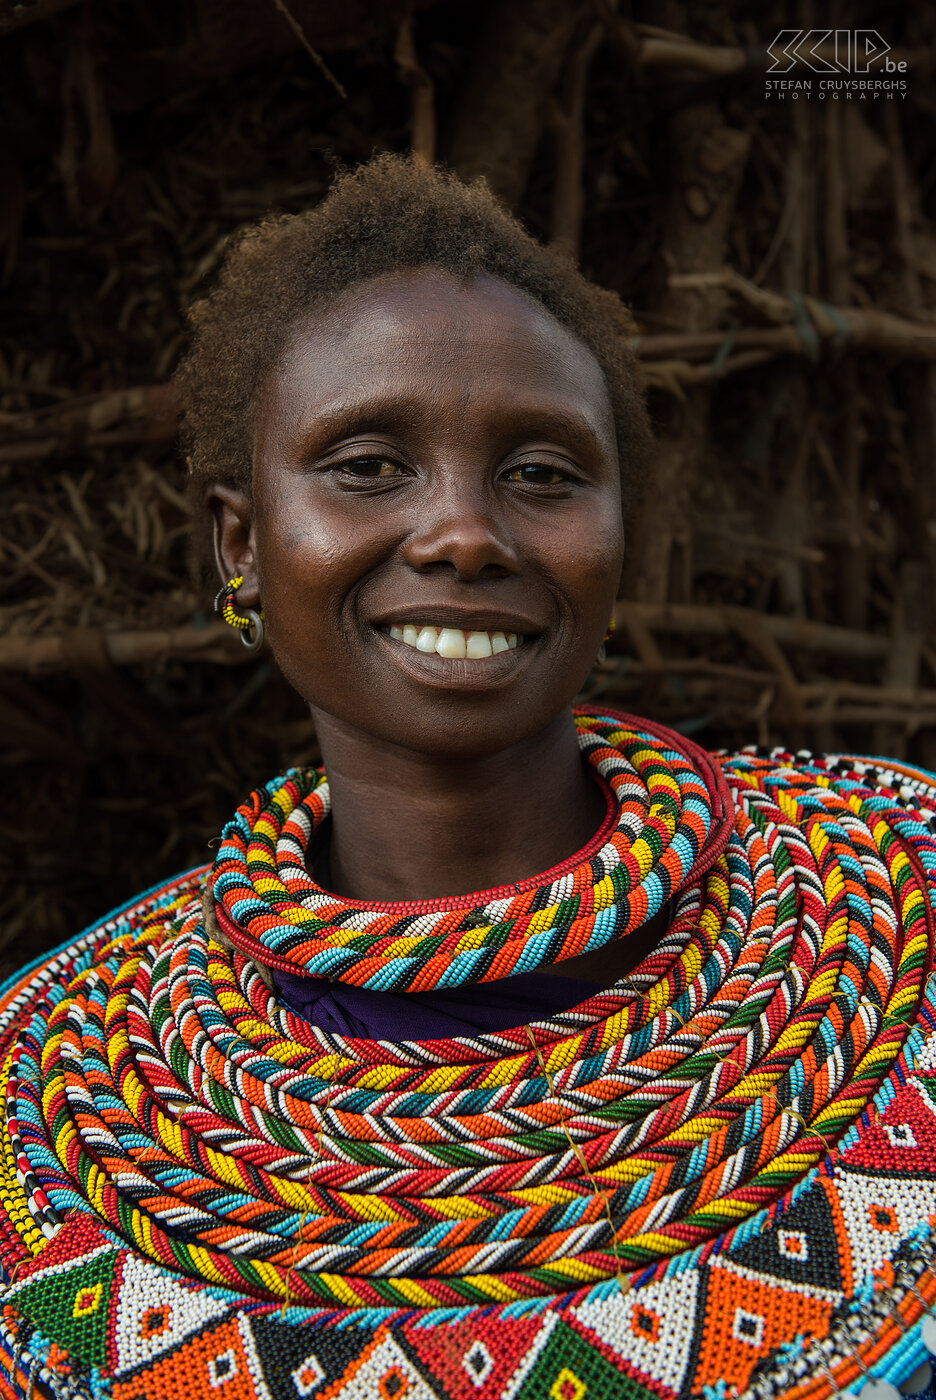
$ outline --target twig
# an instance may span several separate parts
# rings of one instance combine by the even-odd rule
[[[837,342],[844,349],[899,355],[905,358],[936,360],[936,324],[914,321],[876,310],[833,307],[807,295],[798,299],[808,313],[817,340]],[[678,354],[683,357],[717,352],[725,342],[727,331],[717,331],[641,337],[635,349],[643,360],[652,360]],[[736,331],[732,343],[740,348],[763,349],[773,356],[791,354],[815,358],[815,341],[804,338],[799,329],[792,324],[772,329],[749,329]]]
[[[936,727],[936,707],[926,710],[906,710],[897,706],[858,705],[850,707],[842,707],[834,712],[834,723],[841,727],[887,724],[897,726],[902,738],[911,736],[919,730]]]
[[[0,463],[42,461],[70,452],[81,450],[94,450],[133,445],[142,442],[171,438],[174,434],[174,425],[171,431],[161,432],[157,438],[149,432],[131,428],[116,429],[112,431],[82,435],[33,439],[27,438],[0,445]]]
[[[889,644],[888,637],[829,624],[758,612],[753,609],[725,609],[713,606],[639,602],[627,600],[617,603],[615,614],[619,626],[624,627],[627,612],[631,612],[652,631],[670,632],[686,636],[728,635],[742,613],[756,617],[767,633],[783,646],[807,649],[856,660],[880,660],[887,655]]]
[[[740,607],[727,607],[722,611],[732,627],[776,676],[780,698],[792,723],[801,724],[804,717],[803,708],[795,675],[777,640],[770,627],[768,616]]]
[[[591,25],[574,46],[568,60],[564,84],[563,102],[553,106],[552,117],[556,146],[555,174],[552,200],[551,239],[553,245],[574,259],[578,258],[585,201],[583,184],[585,145],[585,102],[589,69],[605,33],[605,26],[602,22]]]
[[[848,302],[851,298],[851,282],[844,167],[845,152],[842,127],[844,118],[841,104],[831,101],[826,108],[825,185],[825,215],[824,224],[827,286],[831,300],[838,303]]]
[[[147,664],[170,659],[202,660],[223,664],[236,664],[249,658],[230,628],[222,623],[213,623],[203,627],[190,626],[160,629],[102,632],[104,651],[110,663],[116,666]],[[19,636],[11,633],[0,639],[0,671],[17,671],[62,670],[68,668],[72,636],[86,629],[75,630],[50,636]]]
[[[611,679],[638,680],[668,675],[723,682],[737,686],[762,686],[775,680],[772,672],[711,661],[705,657],[683,657],[666,659],[660,653],[648,630],[647,634],[656,652],[656,657],[641,656],[635,642],[631,642],[640,659],[635,661],[629,656],[609,656],[599,668],[600,673]]]
[[[936,690],[928,689],[897,687],[849,681],[834,680],[818,682],[801,683],[797,689],[805,700],[830,701],[833,706],[842,700],[854,700],[906,709],[936,708]]]
[[[896,228],[896,240],[902,263],[902,276],[906,306],[911,312],[918,311],[922,303],[920,282],[915,265],[913,235],[914,203],[897,113],[885,104],[884,123],[891,159],[890,163],[894,204],[893,205]]]
[[[436,126],[433,82],[419,62],[414,42],[412,14],[408,14],[401,23],[398,32],[394,55],[400,78],[409,89],[411,96],[411,114],[410,123],[412,155],[423,164],[430,165],[435,160]]]
[[[343,100],[347,100],[347,91],[330,70],[321,57],[309,41],[302,27],[289,10],[284,0],[273,0],[274,5],[283,16],[321,73]]]
[[[77,447],[102,448],[127,445],[136,442],[165,440],[174,436],[178,418],[178,396],[174,385],[170,383],[139,386],[92,396],[76,396],[38,410],[19,413],[4,425],[13,431],[12,439],[0,445],[0,462],[42,460]]]
[[[861,399],[858,388],[857,366],[852,360],[842,368],[841,459],[843,487],[839,500],[846,535],[839,568],[842,617],[850,627],[863,627],[866,621],[869,586],[869,560],[867,552],[861,547],[865,533],[864,504],[861,487],[862,445],[863,436]],[[841,305],[852,300],[852,284],[844,171],[845,149],[843,134],[844,117],[840,103],[830,103],[826,111],[825,185],[825,234],[826,280],[830,300]]]
[[[663,67],[681,68],[710,78],[727,77],[744,74],[760,77],[773,65],[766,44],[748,47],[710,45],[697,42],[686,36],[648,24],[638,24],[634,26],[639,43],[636,62],[644,68]],[[792,73],[799,67],[814,71],[809,58],[836,63],[835,43],[824,42],[809,49],[809,56],[794,52]],[[933,58],[924,50],[913,52],[895,49],[890,51],[891,60],[906,60],[913,71],[929,71]]]
[[[749,132],[727,123],[720,107],[715,102],[698,101],[676,109],[669,120],[669,137],[673,158],[669,165],[667,198],[659,258],[661,266],[670,272],[705,273],[725,265],[731,224],[751,143]],[[632,589],[648,601],[661,601],[673,594],[686,598],[691,594],[693,537],[688,525],[690,507],[708,428],[711,385],[718,373],[711,369],[684,404],[669,405],[658,441],[655,469],[645,496],[634,550],[626,572]],[[690,333],[705,332],[719,325],[724,298],[717,288],[685,291],[670,279],[655,310]],[[689,378],[674,365],[667,380],[679,399]]]
[[[740,47],[704,45],[687,38],[679,39],[643,38],[640,43],[638,61],[641,67],[665,67],[686,68],[710,77],[724,77],[750,70],[756,71],[757,66],[752,55]],[[639,34],[644,26],[637,26]]]
[[[778,678],[769,672],[741,667],[723,666],[698,658],[667,660],[655,667],[628,658],[615,666],[611,661],[604,663],[596,692],[605,697],[633,697],[664,676],[689,682],[679,696],[686,704],[698,704],[713,697],[722,705],[729,700],[744,709],[752,722],[767,718],[779,696]],[[801,708],[797,722],[809,727],[894,722],[903,731],[936,725],[936,690],[904,690],[846,681],[797,683],[795,693]],[[749,693],[753,688],[759,692],[752,709]],[[767,742],[766,735],[757,741]]]
[[[578,0],[498,0],[498,4],[484,7],[484,21],[477,29],[473,56],[456,101],[448,145],[448,162],[467,181],[483,175],[495,194],[510,207],[517,208],[522,198],[547,116],[546,96],[554,90],[570,37],[579,19]]]
[[[683,360],[671,359],[647,362],[644,367],[644,377],[648,386],[664,390],[681,399],[686,397],[684,390],[688,387],[723,379],[735,373],[757,367],[773,359],[773,355],[769,351],[759,350],[731,356],[722,364],[693,365]]]

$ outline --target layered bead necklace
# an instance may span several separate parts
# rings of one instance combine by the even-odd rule
[[[626,731],[616,719],[581,710],[575,716],[581,752],[606,788],[612,808],[611,830],[572,860],[540,876],[461,898],[381,905],[340,898],[318,886],[307,871],[306,852],[329,812],[329,787],[323,770],[295,770],[252,794],[224,830],[211,881],[220,929],[241,951],[272,967],[382,991],[413,992],[498,980],[591,951],[628,934],[651,918],[685,882],[699,876],[713,863],[728,841],[731,804],[724,776],[705,751],[686,741],[673,748],[673,736],[644,722],[641,731]]]
[[[755,753],[711,759],[677,736],[625,716],[585,711],[576,716],[583,753],[614,797],[613,819],[590,849],[543,877],[462,899],[367,907],[329,894],[308,875],[305,851],[328,809],[322,774],[294,771],[252,795],[226,827],[215,865],[168,882],[7,986],[0,1004],[6,1112],[0,1139],[0,1252],[9,1282],[0,1339],[42,1371],[66,1353],[73,1384],[111,1388],[114,1400],[196,1394],[236,1373],[245,1396],[466,1400],[682,1397],[741,1392],[819,1400],[866,1371],[897,1377],[923,1356],[920,1323],[936,1297],[928,1219],[936,1216],[936,1013],[931,985],[936,795],[928,775],[851,760]],[[271,995],[253,960],[398,992],[492,979],[596,948],[634,928],[668,901],[674,913],[658,947],[625,979],[565,1012],[502,1032],[434,1041],[372,1041],[329,1034],[300,1019]],[[233,948],[210,937],[201,907],[207,874],[218,925]]]

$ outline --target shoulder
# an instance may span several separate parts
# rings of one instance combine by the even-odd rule
[[[0,1023],[7,1020],[37,983],[62,983],[111,954],[122,946],[128,949],[139,940],[160,940],[170,931],[192,916],[200,916],[202,886],[210,865],[201,865],[181,872],[137,895],[112,910],[80,933],[16,972],[0,986]]]

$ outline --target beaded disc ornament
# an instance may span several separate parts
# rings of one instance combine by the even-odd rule
[[[252,796],[227,827],[216,863],[159,886],[7,984],[0,998],[3,1116],[0,1132],[0,1257],[6,1282],[0,1330],[0,1394],[270,1400],[716,1400],[738,1395],[811,1400],[905,1378],[924,1360],[936,1299],[936,986],[931,975],[936,864],[936,777],[881,762],[770,751],[711,758],[671,733],[626,716],[588,711],[577,715],[583,752],[612,796],[611,816],[591,848],[559,870],[506,889],[422,905],[363,906],[327,894],[307,874],[305,852],[328,807],[322,775],[293,772]],[[548,1020],[469,1038],[390,1042],[346,1038],[313,1028],[270,995],[253,959],[398,992],[490,980],[584,951],[626,934],[669,900],[671,921],[657,948],[621,983]]]

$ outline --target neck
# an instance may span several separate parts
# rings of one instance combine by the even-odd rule
[[[389,902],[410,901],[465,894],[533,876],[568,858],[588,842],[600,825],[605,809],[604,796],[582,762],[571,712],[567,710],[545,730],[502,753],[473,758],[428,755],[374,740],[320,712],[314,715],[333,803],[329,882],[335,893],[362,900]]]

